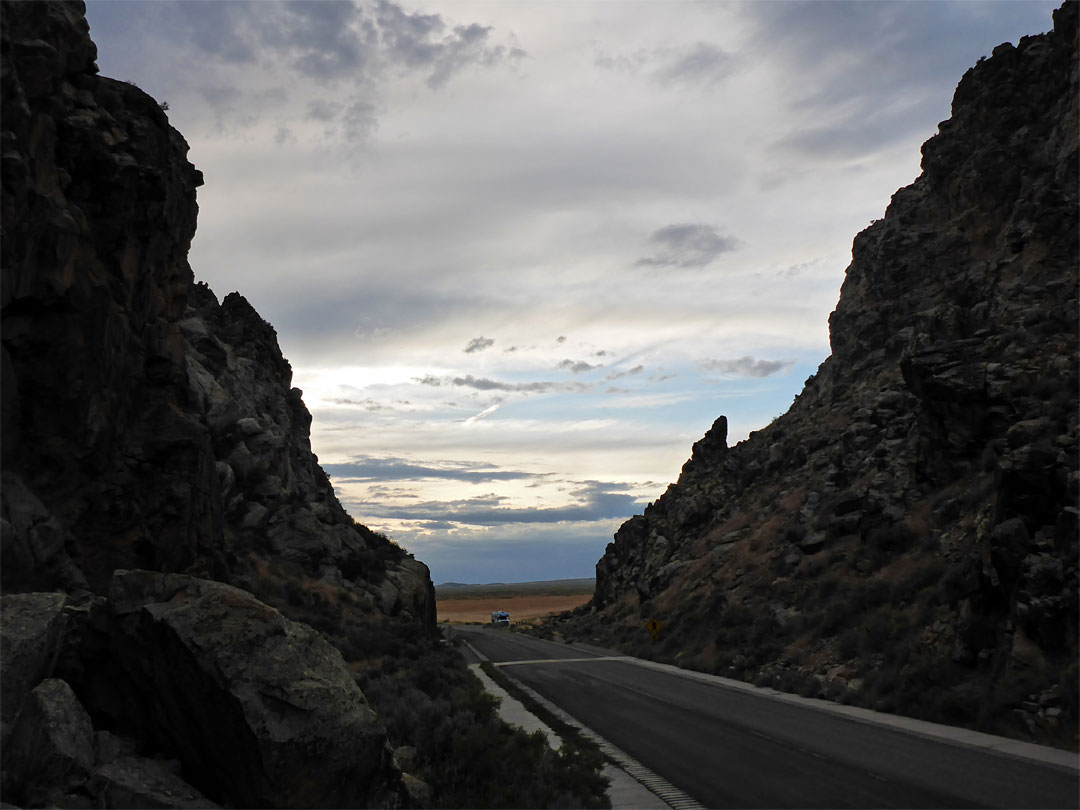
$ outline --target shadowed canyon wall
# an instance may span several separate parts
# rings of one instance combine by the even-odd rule
[[[1077,726],[1078,580],[1078,222],[1077,3],[1058,9],[1053,32],[998,47],[964,75],[955,92],[951,117],[923,147],[922,176],[895,194],[885,214],[855,238],[839,302],[830,319],[832,352],[784,415],[731,449],[726,444],[727,421],[720,416],[663,496],[621,527],[598,565],[593,604],[561,624],[568,636],[590,637],[642,654],[788,689],[1075,747]],[[662,623],[656,641],[643,628],[648,618]]]
[[[4,3],[0,16],[2,97],[2,485],[3,694],[4,800],[82,806],[394,806],[414,802],[378,719],[338,650],[362,657],[366,638],[423,637],[434,628],[434,595],[426,566],[346,515],[310,449],[308,412],[270,327],[237,292],[219,302],[207,286],[195,283],[186,255],[196,227],[196,190],[203,178],[187,159],[188,146],[156,101],[132,84],[99,76],[82,2]]]

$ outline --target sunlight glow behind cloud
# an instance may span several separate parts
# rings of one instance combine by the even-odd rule
[[[728,415],[732,443],[781,414],[828,353],[827,317],[835,304],[855,234],[883,213],[891,194],[919,174],[920,145],[948,115],[952,92],[963,71],[1001,42],[1048,29],[1053,2],[572,2],[170,2],[88,2],[88,15],[103,74],[135,82],[163,102],[205,176],[191,267],[220,297],[237,288],[274,326],[313,416],[312,443],[354,517],[390,534],[431,566],[434,580],[483,581],[588,576],[615,528],[663,491],[717,415]]]

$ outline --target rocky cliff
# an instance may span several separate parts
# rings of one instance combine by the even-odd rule
[[[434,596],[426,567],[345,514],[309,445],[309,416],[271,328],[237,292],[219,302],[207,286],[195,284],[186,256],[195,228],[200,174],[187,160],[187,145],[156,101],[133,85],[99,76],[81,2],[4,3],[0,17],[2,216],[2,488],[3,692],[4,800],[72,806],[205,806],[212,800],[239,806],[324,806],[395,805],[409,800],[383,730],[341,657],[360,658],[372,637],[421,636],[434,626]]]
[[[1078,578],[1078,163],[1077,4],[1071,1],[1054,14],[1054,31],[1001,46],[965,74],[955,92],[951,117],[923,147],[922,175],[894,195],[885,215],[856,237],[838,305],[830,320],[832,352],[784,416],[729,449],[724,418],[719,418],[663,496],[621,527],[599,563],[593,606],[563,624],[563,630],[695,667],[827,697],[1074,746],[1077,728]],[[651,617],[661,623],[658,640],[650,640],[642,624]]]

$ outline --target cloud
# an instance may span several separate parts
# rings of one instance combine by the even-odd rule
[[[450,581],[477,583],[533,581],[594,576],[596,564],[617,526],[617,521],[601,521],[570,526],[563,524],[525,524],[500,526],[496,531],[486,527],[470,529],[452,523],[432,521],[406,529],[407,544],[430,568],[433,582],[440,583]],[[397,532],[394,539],[401,540],[403,533]]]
[[[331,81],[358,73],[366,67],[369,55],[373,53],[374,31],[369,21],[363,18],[360,7],[344,0],[317,3],[303,2],[275,4],[265,8],[260,4],[263,35],[263,45],[278,46],[288,57],[299,72],[309,77],[322,81]]]
[[[515,62],[527,55],[518,47],[492,46],[489,42],[490,27],[477,24],[458,25],[447,31],[448,26],[438,14],[407,13],[398,5],[382,0],[376,7],[376,19],[379,29],[381,44],[392,63],[406,69],[428,72],[427,85],[432,89],[438,89],[447,83],[452,76],[471,64],[490,67],[505,62]]]
[[[643,504],[635,497],[625,493],[631,486],[625,483],[586,481],[570,493],[578,502],[562,506],[539,508],[517,508],[498,505],[504,500],[501,496],[486,496],[448,501],[432,501],[415,504],[391,504],[366,502],[358,505],[362,513],[384,519],[423,521],[446,521],[475,526],[497,526],[507,524],[544,524],[570,522],[589,522],[618,518],[628,518],[640,511]]]
[[[522,393],[568,392],[584,390],[588,387],[581,383],[546,381],[538,381],[517,383],[501,381],[488,378],[479,378],[472,375],[453,377],[437,377],[429,373],[421,377],[413,377],[413,381],[419,384],[434,387],[445,385],[468,388],[480,391],[500,391]]]
[[[313,120],[325,123],[330,123],[337,115],[338,111],[338,105],[328,100],[313,100],[308,102],[307,108],[308,112],[308,117]]]
[[[495,341],[481,336],[476,338],[471,339],[463,350],[464,353],[473,353],[481,351],[491,347]]]
[[[606,376],[604,379],[605,382],[613,381],[627,376],[641,374],[644,370],[644,366],[639,364],[629,369],[621,371],[614,371]]]
[[[643,73],[659,84],[664,85],[682,84],[709,87],[720,83],[732,75],[736,66],[736,60],[732,55],[712,44],[700,41],[678,48],[639,49],[633,52],[612,54],[599,52],[594,56],[594,65],[602,69],[611,70],[635,75]]]
[[[476,414],[464,420],[464,424],[471,424],[486,417],[499,408],[500,403],[495,403]]]
[[[557,368],[568,370],[575,374],[587,372],[603,366],[601,365],[593,365],[583,361],[574,361],[569,359],[565,359],[557,365]]]
[[[378,127],[378,120],[375,105],[367,101],[361,100],[355,100],[344,109],[342,116],[342,135],[347,142],[354,144],[363,144],[368,140]]]
[[[661,250],[654,256],[640,259],[636,264],[640,266],[690,268],[698,268],[706,266],[723,253],[736,250],[740,244],[737,239],[724,235],[714,226],[702,223],[679,223],[663,227],[653,233],[649,241],[659,246]]]
[[[751,356],[745,356],[732,360],[708,360],[701,364],[702,369],[719,373],[724,375],[761,378],[767,377],[789,368],[793,364],[789,361],[777,361],[757,360]]]
[[[451,381],[451,385],[487,391],[494,390],[512,392],[523,392],[538,393],[554,391],[562,391],[583,390],[584,386],[580,384],[540,381],[521,383],[510,383],[484,378],[477,378],[471,375],[467,375],[463,377],[454,377]]]
[[[672,56],[653,73],[654,78],[664,84],[679,83],[689,83],[707,85],[714,85],[728,78],[733,72],[735,61],[731,55],[712,45],[704,42],[697,42],[683,53]]]
[[[447,461],[423,463],[415,463],[400,457],[380,457],[363,455],[346,462],[322,464],[324,471],[340,481],[410,481],[418,479],[434,479],[460,481],[473,483],[494,481],[540,479],[548,478],[548,474],[542,474],[502,469],[491,463],[460,461]]]
[[[791,130],[775,141],[774,148],[800,158],[814,157],[832,160],[855,160],[918,135],[927,136],[926,124],[947,116],[949,95],[941,90],[952,87],[967,68],[1001,41],[1003,28],[1029,33],[1030,3],[929,3],[806,2],[802,3],[747,3],[738,7],[755,31],[749,46],[759,57],[782,66],[790,78],[781,92],[792,113],[803,120],[792,120]]]
[[[381,404],[370,398],[362,400],[357,400],[346,398],[330,398],[327,401],[337,405],[354,406],[362,407],[366,410],[370,411],[391,410],[388,406]]]
[[[419,76],[431,90],[439,90],[465,69],[514,68],[525,55],[512,38],[500,36],[490,27],[468,22],[456,24],[438,14],[409,14],[394,2],[357,3],[346,0],[297,1],[261,0],[257,2],[164,2],[129,4],[92,3],[89,16],[95,31],[111,28],[110,35],[140,40],[137,48],[152,52],[156,62],[153,75],[143,77],[156,96],[172,98],[191,88],[209,87],[202,91],[219,131],[253,127],[271,107],[279,127],[307,119],[340,125],[326,131],[352,145],[363,143],[374,131],[377,108],[393,96],[393,79]],[[256,98],[253,87],[275,81],[290,87],[304,103],[292,109]],[[336,102],[306,102],[331,86]]]

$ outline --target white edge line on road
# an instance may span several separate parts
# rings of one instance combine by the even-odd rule
[[[594,656],[583,658],[557,658],[541,659],[523,660],[500,662],[493,662],[493,666],[500,668],[510,666],[536,664],[565,663],[573,663],[603,661],[624,661],[633,663],[634,659],[627,656]]]
[[[657,775],[544,697],[512,676],[509,672],[505,672],[506,677],[513,681],[517,687],[563,722],[578,730],[582,735],[598,745],[602,752],[632,778],[675,810],[704,810],[703,806],[687,794]],[[482,661],[490,660],[466,639],[462,637],[462,641],[472,653]],[[606,660],[622,660],[621,656]],[[596,659],[571,659],[575,661]]]
[[[1013,758],[1036,762],[1076,772],[1080,770],[1080,754],[1070,751],[943,724],[875,711],[867,708],[840,704],[817,698],[807,698],[733,679],[627,655],[569,659],[565,663],[576,663],[580,661],[615,660],[730,688],[842,716],[855,722],[888,727],[900,732],[949,744],[992,751]],[[530,661],[506,662],[506,664],[547,663],[562,662],[558,659]],[[582,645],[583,649],[589,650],[589,645]]]

